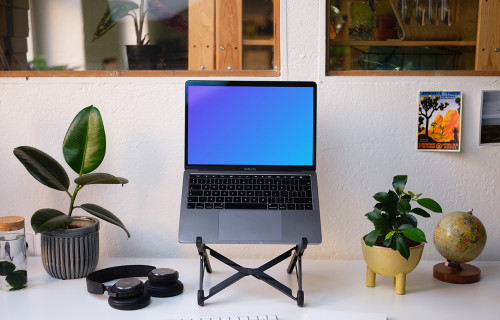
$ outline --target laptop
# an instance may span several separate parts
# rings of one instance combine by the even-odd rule
[[[203,243],[290,244],[300,244],[305,237],[309,244],[318,244],[322,241],[316,169],[316,129],[317,87],[315,82],[193,80],[185,83],[185,169],[183,180],[178,239],[182,243],[193,243],[201,236]]]

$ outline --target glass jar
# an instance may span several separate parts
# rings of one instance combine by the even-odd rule
[[[0,289],[6,291],[11,291],[25,288],[27,284],[27,267],[26,250],[25,227],[24,218],[17,216],[7,216],[3,217],[0,217]]]

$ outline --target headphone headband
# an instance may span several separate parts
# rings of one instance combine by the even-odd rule
[[[121,278],[138,277],[147,277],[149,273],[157,267],[146,265],[126,265],[124,266],[120,266],[107,268],[96,271],[90,274],[86,277],[87,289],[88,293],[99,294],[104,294],[105,291],[107,291],[107,287],[102,283]]]

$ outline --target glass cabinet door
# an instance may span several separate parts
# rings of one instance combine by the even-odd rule
[[[474,70],[475,66],[477,25],[479,1],[475,0],[330,0],[327,5],[328,41],[328,49],[327,68],[329,72],[360,70],[372,71],[387,70],[403,71],[408,70]]]

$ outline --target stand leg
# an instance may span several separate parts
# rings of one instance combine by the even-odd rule
[[[368,267],[367,266],[366,279],[366,286],[369,287],[375,287],[376,283],[376,273],[373,271]]]
[[[396,275],[395,279],[396,283],[395,291],[397,294],[404,295],[405,293],[406,279],[406,275],[405,273],[401,273],[397,275]]]

